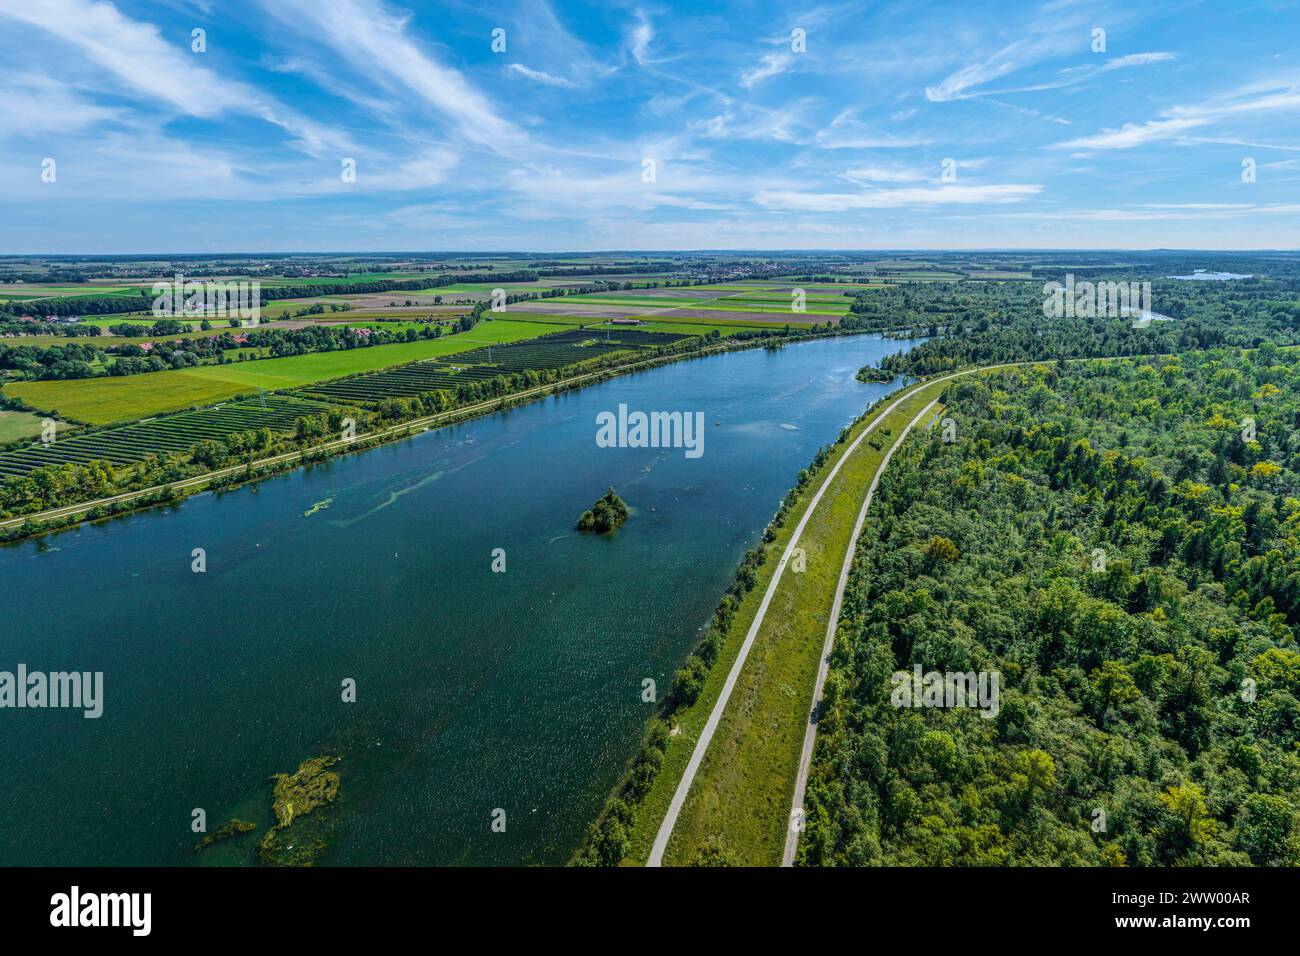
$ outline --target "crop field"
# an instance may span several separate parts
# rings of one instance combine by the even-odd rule
[[[182,453],[204,438],[217,440],[236,432],[265,428],[275,431],[291,431],[296,418],[324,411],[328,406],[320,402],[289,396],[270,396],[167,417],[54,441],[48,445],[36,443],[27,447],[0,453],[0,477],[21,476],[42,466],[105,460],[115,468],[129,465],[155,454]]]
[[[731,320],[746,324],[765,319],[776,326],[807,324],[813,323],[818,324],[842,318],[845,312],[820,312],[810,309],[803,312],[793,312],[789,309],[773,309],[763,312],[755,311],[691,307],[665,310],[653,313],[653,317],[668,321],[679,321],[693,319],[699,319],[707,321],[718,321]]]
[[[687,336],[703,335],[715,330],[722,336],[733,335],[741,331],[777,328],[783,328],[785,323],[757,317],[753,320],[737,321],[726,319],[682,319],[665,321],[644,312],[634,316],[642,320],[642,325],[634,327],[639,331],[650,332],[664,332]],[[579,315],[555,315],[539,313],[506,312],[493,315],[496,321],[520,321],[549,324],[556,326],[579,326],[601,335],[608,329],[615,333],[627,331],[627,327],[615,325],[596,317]]]
[[[528,339],[552,330],[551,326],[521,322],[483,322],[470,332],[419,341],[232,364],[217,365],[128,376],[76,380],[15,382],[5,386],[4,392],[43,412],[58,411],[61,417],[90,424],[109,424],[221,401],[256,392],[298,387],[361,372],[372,371],[408,362],[449,355],[482,345]]]
[[[529,370],[543,371],[572,365],[614,353],[667,344],[687,336],[675,333],[619,329],[607,331],[608,339],[587,331],[573,330],[558,332],[540,338],[489,348],[485,347],[457,354],[454,363],[425,361],[337,382],[330,382],[304,390],[304,394],[333,400],[372,403],[395,397],[405,397],[442,389],[453,390],[461,385]]]
[[[502,369],[488,365],[462,367],[434,361],[422,361],[385,371],[327,383],[304,390],[305,394],[335,401],[371,404],[390,398],[407,397],[437,390],[453,390],[462,385],[493,378],[504,373]]]
[[[666,311],[652,314],[643,314],[638,317],[648,323],[647,327],[664,324],[679,326],[686,325],[698,328],[697,334],[703,334],[715,328],[725,335],[747,330],[778,329],[792,323],[781,317],[775,315],[747,314],[742,318],[734,318],[730,313],[710,312],[703,317],[673,314]]]
[[[2,283],[0,287],[0,301],[19,301],[52,297],[78,297],[116,295],[136,295],[141,288],[150,288],[146,286],[114,284],[98,285],[90,283],[79,284]]]
[[[20,411],[0,410],[0,445],[10,442],[39,435],[43,429],[44,417]],[[66,423],[59,422],[57,426],[60,430],[68,427]]]
[[[661,290],[676,294],[658,296],[606,293],[516,303],[511,308],[514,315],[564,315],[594,319],[633,317],[674,322],[683,319],[714,320],[721,324],[751,324],[755,327],[770,327],[774,321],[779,324],[818,323],[839,318],[848,313],[851,301],[847,296],[807,294],[804,300],[804,312],[792,312],[790,294],[779,289],[744,292],[729,290],[725,293],[709,291],[697,296],[690,290]]]

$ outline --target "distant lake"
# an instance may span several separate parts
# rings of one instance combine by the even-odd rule
[[[800,469],[872,401],[898,386],[856,382],[856,371],[914,343],[855,335],[678,362],[218,494],[0,548],[5,614],[0,639],[0,669],[104,671],[104,713],[98,720],[64,710],[0,709],[0,864],[240,865],[253,861],[251,848],[271,821],[271,776],[326,752],[341,756],[336,839],[322,864],[563,864],[632,754],[652,706],[641,701],[642,679],[653,678],[662,697],[729,582],[745,549],[754,545]],[[598,448],[596,416],[622,403],[634,410],[704,412],[704,454],[688,460],[681,449]],[[610,538],[580,536],[573,524],[612,485],[633,509],[627,525]],[[258,834],[196,854],[190,824],[194,808],[206,811],[209,832],[234,816],[258,823]],[[339,699],[343,679],[356,680],[356,703]],[[491,833],[491,813],[506,810],[507,832]],[[190,570],[195,547],[206,550],[206,573]],[[496,548],[506,551],[506,573],[490,570]]]
[[[1225,281],[1230,280],[1252,278],[1252,275],[1244,274],[1237,274],[1225,272],[1211,272],[1200,270],[1196,270],[1192,274],[1177,276],[1167,276],[1166,278],[1182,280]]]

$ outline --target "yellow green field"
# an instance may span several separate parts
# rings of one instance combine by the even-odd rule
[[[66,381],[38,381],[9,383],[3,392],[45,413],[57,411],[61,417],[89,424],[108,424],[230,399],[237,395],[295,387],[356,373],[465,351],[482,345],[521,340],[555,331],[555,326],[538,323],[486,321],[467,333],[429,340],[283,358],[127,376]]]
[[[0,444],[27,438],[33,438],[41,433],[44,420],[44,416],[18,411],[0,410]],[[61,422],[56,426],[60,432],[67,430],[68,424]]]

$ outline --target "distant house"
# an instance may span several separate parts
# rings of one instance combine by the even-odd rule
[[[151,342],[143,342],[139,344],[140,349],[146,352],[151,352],[155,344]]]
[[[645,324],[643,320],[635,318],[614,318],[610,320],[612,325],[641,325]]]

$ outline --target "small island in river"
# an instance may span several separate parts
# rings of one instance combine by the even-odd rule
[[[623,524],[628,518],[629,510],[626,504],[611,487],[593,506],[590,510],[584,511],[578,520],[577,527],[581,531],[602,534],[611,532]]]

